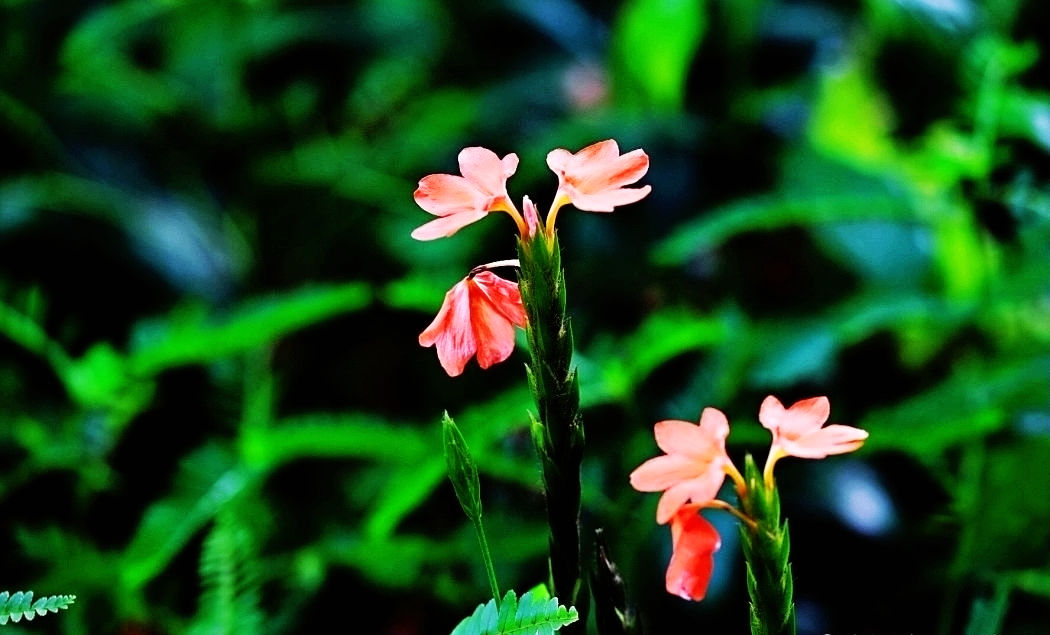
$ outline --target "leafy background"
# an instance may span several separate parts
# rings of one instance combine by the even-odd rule
[[[560,223],[586,410],[585,526],[602,526],[649,632],[741,632],[747,620],[742,566],[729,517],[711,514],[725,537],[709,599],[689,605],[662,591],[670,534],[653,522],[656,497],[629,489],[629,470],[656,452],[650,425],[662,418],[694,419],[709,404],[731,416],[730,454],[762,453],[768,438],[755,419],[761,398],[830,395],[834,420],[871,431],[864,451],[819,462],[784,460],[777,469],[792,532],[800,629],[805,632],[1031,633],[1050,627],[1050,165],[1049,6],[1038,0],[809,0],[460,1],[454,0],[88,2],[1,0],[0,22],[0,588],[79,596],[71,610],[33,622],[33,633],[310,633],[446,633],[489,594],[471,532],[444,477],[438,417],[448,408],[466,435],[482,471],[486,517],[501,583],[523,592],[546,577],[542,494],[530,442],[521,351],[496,368],[450,380],[416,340],[450,286],[475,264],[511,257],[513,225],[499,215],[440,242],[416,243],[407,234],[427,219],[410,194],[424,174],[454,171],[458,149],[476,144],[522,157],[510,193],[547,203],[557,183],[544,165],[545,152],[609,138],[650,153],[652,195],[609,216],[565,211]]]

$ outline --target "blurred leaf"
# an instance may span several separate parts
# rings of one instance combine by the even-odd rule
[[[858,60],[847,59],[835,67],[826,69],[820,77],[819,91],[814,104],[810,120],[808,135],[814,147],[827,155],[858,166],[882,167],[892,162],[896,153],[890,134],[892,126],[892,111],[876,85],[867,74],[866,67]]]
[[[1012,89],[1004,94],[1000,124],[1003,136],[1018,136],[1026,139],[1050,153],[1050,95],[1029,93]]]
[[[248,487],[255,480],[255,475],[243,467],[235,464],[229,453],[213,444],[200,449],[183,460],[171,494],[152,503],[145,511],[132,539],[124,551],[120,573],[122,588],[130,592],[141,592],[143,586],[156,577],[185,546],[190,539],[227,504]]]
[[[111,592],[116,586],[119,576],[120,559],[118,554],[110,551],[104,551],[73,531],[56,526],[37,529],[19,528],[16,533],[18,545],[30,559],[38,561],[46,567],[45,574],[35,577],[35,585],[39,588],[64,588],[75,589],[80,598],[96,597]],[[114,594],[109,596],[117,605],[117,614],[122,614],[128,609],[124,603],[132,599]]]
[[[454,278],[447,276],[435,277],[431,272],[424,273],[420,272],[398,279],[387,284],[382,293],[383,302],[393,308],[436,313],[442,302],[442,288],[454,284]]]
[[[1038,570],[1034,569],[1011,572],[1008,577],[1014,588],[1032,594],[1050,598],[1050,569]]]
[[[756,360],[748,378],[754,386],[789,386],[804,379],[824,383],[834,371],[835,355],[844,343],[837,340],[833,329],[823,322],[808,326],[796,323],[780,328],[767,329],[762,340],[760,358]]]
[[[767,231],[796,225],[805,226],[848,223],[854,221],[914,221],[907,201],[898,196],[838,192],[830,194],[798,197],[768,196],[741,200],[709,211],[695,220],[682,223],[665,239],[656,245],[651,254],[653,261],[664,266],[686,264],[692,258],[706,250],[715,248],[734,236],[752,231]]]
[[[1050,437],[1027,437],[1014,442],[991,448],[987,454],[981,488],[979,510],[973,520],[976,525],[968,569],[975,573],[1028,566],[1047,558],[1046,546],[1050,540],[1050,497],[1031,497],[1030,492],[1050,492],[1050,471],[1044,468],[1050,464]],[[1048,375],[1043,372],[1043,388]]]
[[[244,303],[222,320],[207,321],[198,316],[180,320],[177,316],[166,322],[154,322],[146,328],[139,328],[134,335],[128,365],[138,375],[153,375],[167,368],[222,359],[275,341],[288,333],[343,313],[359,310],[371,302],[371,291],[366,283],[352,282],[336,286],[315,286]]]
[[[706,2],[698,0],[630,0],[622,6],[614,28],[613,41],[613,54],[618,64],[622,67],[630,86],[641,94],[643,105],[650,105],[666,111],[677,111],[683,107],[686,81],[693,58],[699,47],[707,27]]]
[[[988,362],[976,361],[959,365],[951,375],[939,384],[895,406],[868,413],[857,425],[872,434],[864,444],[867,450],[899,449],[932,461],[944,449],[970,440],[979,439],[1003,428],[1008,424],[1010,414],[1026,407],[1045,408],[1050,405],[1045,389],[1046,377],[1050,376],[1050,357],[1042,356]]]
[[[730,311],[713,316],[698,315],[685,309],[672,309],[651,313],[634,332],[621,340],[602,336],[578,361],[581,367],[581,380],[584,384],[581,394],[585,407],[624,399],[661,365],[682,354],[721,344],[735,331],[736,319]]]
[[[965,631],[966,635],[983,635],[1001,632],[1004,618],[1010,603],[1009,585],[1000,582],[995,585],[995,594],[989,598],[980,597],[975,599],[971,608],[970,616]]]
[[[401,520],[428,498],[433,491],[442,483],[445,477],[445,461],[438,449],[431,457],[414,465],[397,467],[390,470],[378,498],[370,506],[362,524],[365,532],[369,539],[377,540],[391,535]]]
[[[305,457],[358,457],[394,464],[415,464],[433,452],[433,435],[414,427],[390,422],[379,416],[360,413],[321,413],[284,418],[272,427],[256,427],[245,432],[241,440],[242,451],[251,464],[269,470],[282,463]]]
[[[815,228],[814,233],[826,251],[855,271],[876,283],[891,284],[914,287],[919,286],[928,273],[931,263],[930,230],[919,224],[879,221],[829,223]]]
[[[184,97],[172,78],[136,67],[121,47],[131,42],[139,29],[146,28],[151,22],[173,10],[176,4],[161,2],[122,2],[99,7],[78,23],[62,43],[61,60],[64,70],[59,86],[66,95],[86,98],[97,111],[109,110],[108,116],[126,126],[141,128],[152,122],[157,116],[175,113]]]

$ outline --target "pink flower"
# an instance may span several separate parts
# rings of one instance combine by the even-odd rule
[[[823,396],[798,401],[786,409],[775,396],[767,396],[760,406],[759,419],[762,425],[771,431],[773,436],[769,457],[764,471],[767,484],[772,482],[772,469],[775,462],[784,456],[817,459],[830,455],[850,452],[859,448],[868,436],[867,431],[844,425],[833,425],[822,427],[830,416],[830,404],[828,398]]]
[[[415,229],[411,235],[418,240],[429,240],[450,236],[463,227],[479,220],[491,211],[506,211],[520,221],[507,192],[506,181],[518,168],[518,156],[512,153],[500,159],[493,151],[480,147],[467,147],[460,152],[458,158],[462,176],[443,174],[430,174],[421,180],[413,196],[418,205],[428,212],[440,217]]]
[[[419,336],[419,343],[426,348],[435,344],[440,364],[451,377],[462,373],[468,361],[476,354],[479,366],[487,368],[508,358],[513,350],[515,341],[514,326],[525,327],[527,320],[517,284],[499,277],[490,271],[483,270],[462,280],[447,292],[443,303],[435,319]]]
[[[713,571],[713,555],[721,546],[720,536],[712,525],[697,512],[701,506],[694,504],[680,507],[671,519],[672,545],[672,554],[665,577],[666,588],[668,592],[687,600],[699,601],[705,597]]]
[[[595,212],[612,212],[615,207],[636,202],[645,197],[652,190],[649,185],[638,188],[625,188],[646,174],[649,166],[649,156],[640,148],[621,156],[616,141],[610,139],[593,144],[574,154],[562,149],[552,150],[547,157],[548,166],[559,176],[559,188],[555,200],[555,208],[570,201],[577,209]]]
[[[657,508],[657,523],[666,524],[687,501],[702,505],[712,502],[728,473],[739,483],[743,482],[725,451],[725,440],[729,432],[729,424],[724,414],[715,408],[704,408],[698,425],[684,421],[668,420],[655,423],[654,430],[657,444],[666,454],[646,461],[630,474],[631,486],[640,491],[664,491]]]

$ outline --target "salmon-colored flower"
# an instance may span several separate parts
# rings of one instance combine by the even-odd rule
[[[596,212],[612,212],[615,207],[636,202],[645,197],[651,190],[649,184],[639,188],[623,187],[634,183],[647,173],[649,166],[649,156],[640,148],[621,156],[615,140],[610,139],[593,144],[574,154],[564,149],[555,149],[547,155],[548,166],[559,176],[559,188],[555,198],[555,208],[570,202],[579,210]]]
[[[461,374],[470,358],[476,355],[480,368],[487,368],[508,358],[513,350],[515,341],[514,326],[526,327],[527,319],[517,284],[501,278],[486,269],[466,277],[449,290],[435,319],[419,336],[419,342],[423,347],[435,346],[441,365],[450,376],[457,376]]]
[[[713,571],[713,555],[721,546],[720,536],[712,525],[698,513],[701,505],[693,504],[680,507],[671,519],[672,545],[672,556],[668,565],[665,580],[667,591],[684,599],[698,601],[705,597]]]
[[[788,408],[772,395],[765,398],[760,407],[759,418],[761,424],[772,432],[773,439],[764,472],[767,484],[771,484],[773,464],[780,458],[787,456],[816,459],[823,458],[829,455],[846,453],[858,449],[869,435],[866,431],[845,425],[832,425],[823,427],[830,415],[830,404],[828,398],[823,396],[798,401]]]
[[[678,420],[659,421],[654,427],[656,442],[665,455],[649,459],[630,474],[631,486],[640,491],[664,491],[657,506],[657,523],[666,524],[687,501],[702,505],[712,502],[728,473],[742,487],[744,481],[726,453],[725,442],[729,432],[729,424],[724,414],[715,408],[704,408],[698,425]]]
[[[429,240],[450,236],[463,227],[479,220],[492,211],[506,211],[514,217],[520,230],[523,226],[520,216],[509,198],[506,187],[506,181],[518,168],[518,156],[512,152],[501,159],[492,151],[482,147],[467,147],[457,155],[462,176],[447,174],[434,174],[423,177],[413,195],[418,205],[428,212],[440,217],[415,229],[411,235],[418,240]]]

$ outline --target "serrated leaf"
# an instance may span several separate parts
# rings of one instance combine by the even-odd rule
[[[75,602],[76,595],[55,595],[41,598],[33,603],[33,591],[9,593],[5,591],[0,594],[0,625],[6,625],[9,620],[16,623],[24,619],[31,621],[37,616],[43,616],[49,612],[56,613],[60,610],[67,608]]]
[[[577,611],[574,607],[567,608],[558,604],[557,598],[551,598],[545,587],[541,585],[523,594],[519,600],[513,590],[508,590],[498,608],[494,599],[483,605],[479,605],[471,616],[461,621],[452,632],[452,635],[548,635],[579,619]]]

